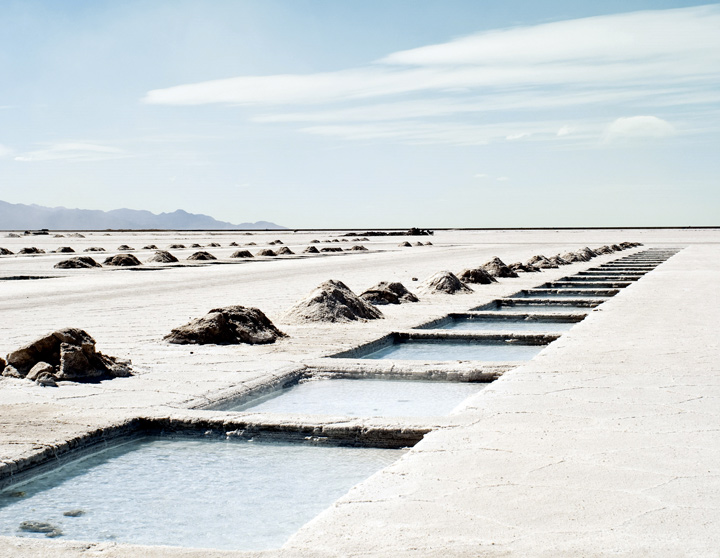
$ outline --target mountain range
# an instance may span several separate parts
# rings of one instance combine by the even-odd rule
[[[217,220],[210,216],[201,214],[192,214],[180,209],[173,212],[156,214],[146,210],[118,209],[109,211],[76,209],[61,207],[47,207],[36,205],[12,204],[0,200],[0,230],[28,230],[33,229],[70,230],[140,229],[196,230],[245,229],[261,230],[268,229],[284,229],[287,228],[267,221],[235,224]]]

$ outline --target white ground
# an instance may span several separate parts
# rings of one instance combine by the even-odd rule
[[[294,536],[284,549],[261,554],[276,556],[586,556],[614,554],[644,556],[718,556],[720,524],[719,363],[717,319],[720,314],[720,234],[716,231],[591,231],[442,231],[430,238],[434,247],[397,248],[402,238],[374,238],[364,243],[372,252],[142,271],[104,269],[59,271],[51,267],[67,254],[0,257],[0,276],[58,274],[59,279],[0,281],[0,351],[2,355],[54,329],[79,326],[92,334],[102,352],[132,359],[137,376],[97,384],[42,388],[24,380],[0,379],[0,460],[13,460],[93,428],[106,426],[129,416],[180,409],[198,398],[270,376],[275,372],[484,302],[626,255],[629,251],[476,289],[471,295],[425,297],[420,303],[382,308],[387,319],[350,325],[294,326],[282,323],[282,312],[323,280],[340,279],[357,293],[381,280],[399,280],[410,289],[439,269],[458,271],[497,256],[508,262],[627,240],[654,246],[688,247],[612,299],[531,362],[508,373],[468,403],[466,410],[429,435],[402,460],[360,485]],[[260,307],[290,338],[269,346],[193,347],[162,344],[162,335],[215,307],[234,304]],[[104,246],[111,255],[119,244],[134,246],[220,242],[223,247],[206,249],[228,263],[229,242],[256,242],[253,253],[277,238],[298,252],[312,239],[337,238],[337,233],[271,233],[247,236],[236,233],[95,233],[83,239],[42,237],[2,238],[0,245],[11,249]],[[0,538],[0,556],[210,556],[205,552]],[[196,250],[171,251],[185,257]],[[315,246],[352,246],[343,242]]]

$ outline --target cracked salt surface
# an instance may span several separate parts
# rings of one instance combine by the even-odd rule
[[[0,535],[45,538],[45,533],[24,532],[19,527],[21,522],[31,521],[47,523],[60,530],[64,539],[243,550],[255,550],[279,547],[300,527],[326,508],[351,487],[402,456],[404,450],[335,447],[294,444],[207,440],[187,438],[169,439],[145,438],[128,442],[73,462],[56,471],[0,493]]]

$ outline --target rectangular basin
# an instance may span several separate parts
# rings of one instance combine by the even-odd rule
[[[570,317],[566,319],[562,317],[549,318],[540,316],[524,315],[515,316],[508,314],[497,313],[493,314],[488,313],[484,315],[462,314],[452,314],[443,319],[434,321],[419,327],[418,329],[436,329],[460,331],[501,331],[524,332],[562,333],[571,329],[583,317]]]
[[[530,314],[578,313],[586,313],[590,311],[603,302],[596,299],[579,300],[575,299],[571,300],[563,300],[559,299],[551,301],[536,299],[499,299],[492,302],[472,309],[472,311],[488,312],[492,311],[499,312]]]
[[[360,358],[371,359],[413,360],[430,361],[469,361],[506,362],[525,361],[530,360],[543,349],[547,342],[541,344],[524,342],[510,339],[486,339],[486,340],[447,338],[396,338],[392,343],[361,356]]]
[[[0,535],[89,541],[242,550],[260,550],[280,547],[295,531],[355,485],[399,458],[403,450],[375,449],[224,440],[208,440],[197,437],[162,438],[144,437],[122,443],[73,461],[54,471],[0,491]],[[39,526],[47,532],[27,531]]]
[[[487,386],[488,382],[462,382],[376,379],[312,378],[261,396],[245,403],[224,405],[220,410],[281,413],[294,413],[360,417],[387,417],[442,416],[448,414],[468,397],[477,393]]]
[[[523,290],[511,295],[511,298],[540,298],[544,299],[553,298],[600,298],[611,297],[617,294],[619,291],[615,289],[592,289],[558,288],[554,289],[548,288],[537,288],[535,289]]]

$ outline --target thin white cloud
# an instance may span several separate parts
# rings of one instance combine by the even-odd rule
[[[596,17],[486,32],[441,44],[391,54],[377,63],[366,67],[325,73],[246,76],[196,83],[149,91],[143,100],[150,104],[189,105],[216,103],[251,105],[315,104],[356,99],[366,99],[409,93],[453,93],[466,94],[471,91],[525,87],[610,87],[687,85],[688,81],[701,82],[711,89],[720,69],[720,6],[704,6],[682,9],[638,12]]]
[[[14,158],[16,161],[25,162],[60,161],[83,162],[101,161],[104,160],[122,158],[130,156],[127,152],[121,149],[109,146],[90,143],[59,143],[50,146],[44,149],[22,153]]]
[[[565,136],[571,134],[574,130],[569,126],[562,126],[557,132],[557,136],[561,136],[559,137]]]
[[[474,175],[474,178],[483,179],[488,177],[488,175],[487,174],[479,173]]]
[[[677,134],[674,126],[665,120],[654,116],[635,116],[618,118],[607,127],[604,138],[606,142],[610,142],[622,140],[659,139],[669,137]]]

